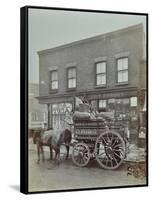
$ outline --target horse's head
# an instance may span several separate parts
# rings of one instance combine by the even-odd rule
[[[36,144],[37,139],[40,139],[42,134],[43,134],[44,131],[42,130],[35,130],[33,134],[33,143]]]

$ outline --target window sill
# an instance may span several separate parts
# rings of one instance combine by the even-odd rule
[[[59,92],[58,91],[58,89],[53,89],[55,90],[50,90],[49,93],[52,94]]]
[[[97,89],[106,88],[108,86],[106,85],[96,85],[95,88]]]
[[[67,88],[67,90],[68,92],[73,91],[77,90],[75,89],[77,88]]]
[[[123,86],[128,85],[128,82],[122,82],[120,83],[116,83],[116,86],[120,87],[118,86]]]

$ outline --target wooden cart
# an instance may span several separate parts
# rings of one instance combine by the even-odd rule
[[[101,167],[105,169],[117,169],[122,163],[127,153],[127,140],[125,134],[125,128],[122,122],[116,121],[110,121],[105,123],[105,121],[99,119],[81,120],[75,120],[74,123],[74,138],[77,142],[75,144],[73,148],[72,156],[72,160],[75,165],[83,167],[87,165],[89,163],[90,159],[95,158]]]

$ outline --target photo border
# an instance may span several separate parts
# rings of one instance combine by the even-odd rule
[[[20,9],[20,192],[27,194],[47,193],[62,192],[80,191],[93,190],[97,190],[126,188],[141,187],[149,186],[148,185],[148,179],[149,175],[148,166],[149,166],[148,159],[149,141],[148,136],[149,138],[148,116],[148,61],[148,18],[149,14],[147,13],[130,12],[114,11],[96,10],[86,9],[68,8],[54,7],[32,6],[25,6],[21,8]],[[98,187],[78,189],[55,190],[41,191],[35,191],[29,192],[28,189],[28,178],[29,174],[28,169],[29,164],[28,159],[28,66],[29,68],[28,59],[28,49],[29,43],[28,45],[29,40],[28,31],[28,10],[31,9],[40,9],[64,11],[86,12],[97,13],[121,14],[130,15],[142,15],[146,17],[146,72],[147,78],[146,82],[147,90],[147,97],[146,101],[147,105],[147,127],[146,148],[147,152],[146,159],[147,166],[146,167],[147,173],[146,184],[140,185],[120,186]]]

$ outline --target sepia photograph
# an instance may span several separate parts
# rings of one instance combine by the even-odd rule
[[[26,121],[25,135],[21,137],[22,141],[21,154],[22,158],[21,173],[24,171],[22,179],[22,190],[30,193],[68,191],[100,189],[147,186],[148,184],[148,139],[147,80],[148,67],[147,56],[148,14],[144,13],[135,13],[71,9],[61,8],[25,7],[21,9],[24,29],[26,33],[24,42],[27,54],[24,61],[26,67],[25,90],[27,97],[25,101],[27,112],[25,117]],[[26,179],[25,184],[23,179]],[[27,186],[25,190],[23,188]]]

